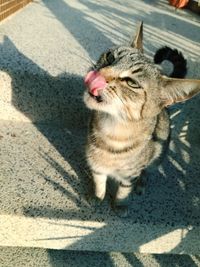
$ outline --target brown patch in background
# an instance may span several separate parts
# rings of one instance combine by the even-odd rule
[[[29,3],[33,1],[34,0],[0,0],[0,21],[4,20],[6,18],[10,15],[14,13],[25,6]]]

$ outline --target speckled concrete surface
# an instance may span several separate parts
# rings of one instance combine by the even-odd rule
[[[196,267],[200,266],[200,257],[197,255],[160,255],[156,254],[152,255],[148,254],[118,253],[114,252],[108,253],[88,252],[84,252],[55,250],[35,249],[31,248],[12,248],[6,247],[0,249],[0,267],[11,267],[15,266],[22,267],[85,267],[93,266],[98,267],[168,267]]]
[[[0,155],[0,184],[1,188],[0,203],[0,245],[14,246],[12,245],[68,249],[106,251],[138,251],[148,253],[160,253],[164,252],[198,254],[200,248],[199,231],[199,208],[198,204],[199,198],[198,181],[199,173],[197,153],[198,155],[198,147],[191,151],[190,147],[186,149],[188,141],[185,136],[185,131],[178,133],[184,136],[171,143],[171,148],[168,155],[159,172],[154,173],[148,177],[148,186],[146,194],[142,196],[133,196],[131,206],[129,218],[123,219],[118,218],[109,206],[110,199],[108,195],[106,200],[101,206],[89,205],[86,199],[89,181],[87,168],[84,159],[84,151],[85,129],[71,131],[67,128],[49,125],[0,121],[1,146]],[[174,153],[180,150],[180,155],[174,157]],[[195,172],[197,177],[192,176],[192,181],[190,175]],[[192,151],[194,158],[190,157]]]
[[[164,1],[126,1],[128,2],[106,0],[103,4],[99,1],[36,1],[0,25],[0,80],[1,84],[0,107],[0,183],[1,187],[0,204],[0,245],[36,246],[40,247],[106,251],[139,251],[149,253],[183,253],[198,254],[200,250],[199,231],[199,179],[200,175],[199,160],[200,145],[199,140],[200,132],[199,97],[171,109],[173,133],[169,152],[160,170],[148,177],[148,186],[146,194],[140,197],[133,196],[129,218],[122,220],[117,217],[109,207],[109,196],[101,207],[89,206],[85,197],[89,181],[84,160],[84,146],[88,113],[83,104],[81,98],[84,89],[82,79],[89,65],[87,58],[95,59],[106,47],[128,41],[135,27],[135,21],[143,19],[145,24],[144,36],[146,53],[151,56],[160,45],[169,45],[182,51],[188,60],[188,77],[200,78],[199,57],[200,50],[199,17],[187,11],[177,11],[166,5]]]

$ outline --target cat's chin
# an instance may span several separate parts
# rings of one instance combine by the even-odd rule
[[[109,114],[110,115],[120,119],[121,118],[118,113],[118,108],[112,105],[114,104],[110,103],[107,103],[105,100],[96,98],[95,97],[90,95],[87,91],[85,91],[83,99],[85,104],[89,109],[98,111]]]
[[[89,92],[90,97],[94,99],[97,103],[99,103],[103,102],[103,99],[101,95],[98,95],[96,96],[90,93]]]
[[[83,98],[84,102],[89,109],[100,110],[102,110],[103,98],[102,100],[101,96],[96,96],[89,94],[91,93],[86,92],[85,91],[84,96]]]

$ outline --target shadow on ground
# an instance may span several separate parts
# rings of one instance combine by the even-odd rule
[[[102,266],[107,267],[120,267],[118,266],[129,267],[133,266],[136,267],[148,267],[152,266],[157,267],[159,266],[164,267],[185,267],[189,266],[193,267],[197,266],[195,262],[199,263],[198,262],[198,257],[194,256],[186,255],[160,255],[156,254],[152,255],[139,254],[127,253],[101,253],[93,252],[61,251],[63,250],[58,251],[52,250],[48,250],[49,254],[52,261],[51,262],[52,266],[61,267],[68,266],[79,267],[79,259],[81,259],[83,267],[89,266],[102,267]],[[64,262],[67,265],[63,265]]]
[[[145,196],[139,197],[133,196],[130,219],[131,223],[162,224],[167,226],[163,232],[150,237],[148,236],[134,249],[139,251],[140,246],[152,240],[184,226],[188,226],[188,233],[170,253],[183,253],[193,240],[195,226],[199,226],[199,179],[200,173],[198,156],[200,144],[199,140],[200,130],[198,126],[200,122],[199,110],[200,96],[182,105],[177,106],[171,110],[173,131],[170,149],[161,169],[148,178],[148,189]],[[9,52],[9,57],[13,55],[17,56],[24,65],[33,66],[35,74],[16,72],[11,65],[0,63],[0,69],[8,73],[12,79],[12,104],[33,121],[37,127],[71,166],[77,174],[80,180],[80,188],[73,188],[77,192],[83,194],[87,186],[83,182],[87,177],[83,169],[87,170],[84,159],[84,144],[86,137],[86,128],[88,117],[88,113],[84,107],[81,98],[84,89],[82,77],[65,73],[56,77],[52,76],[22,54],[12,42],[6,37],[0,48],[0,52],[5,56]],[[118,38],[117,34],[103,18],[107,17],[108,21],[114,18],[121,27],[120,32],[123,28],[132,27],[130,22],[133,15],[132,4],[125,6],[118,0],[114,8],[108,0],[105,5],[98,1],[88,1],[82,0],[78,2],[86,8],[82,11],[67,4],[67,1],[61,0],[55,4],[61,6],[56,9],[54,1],[44,1],[45,5],[49,8],[57,20],[62,23],[88,52],[91,58],[96,58],[98,51],[94,50],[96,40],[91,46],[87,44],[92,33],[99,34],[101,41],[105,41],[103,46],[110,47],[112,38]],[[199,40],[199,36],[193,36],[191,29],[196,26],[185,20],[175,15],[166,14],[161,12],[152,10],[150,14],[145,13],[144,8],[148,1],[137,5],[134,10],[135,15],[134,19],[145,21],[147,38],[151,35],[151,41],[146,45],[146,49],[149,54],[153,54],[157,45],[175,45],[178,37],[180,43],[186,43],[191,37],[193,41],[185,49],[187,53]],[[92,207],[88,210],[91,220],[98,219],[105,222],[105,226],[66,248],[72,250],[85,245],[92,240],[95,244],[103,235],[109,239],[109,233],[113,231],[113,222],[120,219],[115,216],[106,203],[100,208]],[[72,132],[72,143],[75,144],[80,136],[79,145],[74,149],[74,153],[69,156],[60,140],[45,129],[43,122],[52,123],[61,122],[62,126]],[[79,212],[67,209],[59,215],[59,211],[44,207],[40,208],[34,207],[28,209],[24,208],[24,215],[29,216],[37,216],[38,212],[45,217],[51,218],[80,219],[84,215]],[[69,174],[45,153],[44,158],[70,183]],[[157,17],[162,22],[161,27],[175,36],[169,40],[165,34],[161,36],[154,26]],[[56,180],[56,177],[43,177],[57,190],[64,190]],[[123,254],[127,261],[131,265],[137,262],[139,266],[143,266],[142,262],[129,254]],[[59,266],[56,262],[55,252],[50,251],[49,255],[53,266]],[[181,20],[182,29],[177,36],[176,20]],[[186,255],[187,266],[197,266],[190,257]],[[101,21],[91,15],[94,11],[103,15]],[[83,214],[87,210],[82,208],[82,203],[78,203]],[[155,256],[156,260],[163,266],[159,256]],[[123,232],[123,241],[129,233]],[[120,35],[122,41],[127,39],[124,35]],[[197,52],[193,51],[191,56],[196,57]],[[77,156],[81,160],[81,164],[77,164]],[[81,34],[87,28],[86,35]],[[109,266],[116,266],[111,261]],[[58,238],[52,234],[52,239]],[[184,31],[185,26],[190,30]],[[68,240],[68,236],[61,238]],[[119,237],[115,236],[117,243]],[[79,136],[76,132],[82,132]],[[163,21],[171,21],[166,23]]]

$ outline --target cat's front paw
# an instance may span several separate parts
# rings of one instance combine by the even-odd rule
[[[145,194],[146,186],[146,180],[145,182],[144,178],[140,177],[136,183],[134,187],[134,191],[137,195],[141,195]]]
[[[129,215],[129,209],[128,205],[119,205],[115,204],[114,206],[114,210],[117,216],[121,217],[122,218],[127,218]]]
[[[134,188],[134,192],[138,195],[144,195],[145,193],[145,189],[146,191],[145,186],[138,185],[139,186],[137,186]]]
[[[88,205],[95,206],[100,206],[102,203],[104,199],[105,198],[100,198],[94,195],[95,194],[90,194],[90,193],[86,196],[87,202],[90,204]]]
[[[122,218],[125,218],[129,216],[129,198],[128,198],[124,200],[113,199],[111,203],[112,208],[116,215]]]

